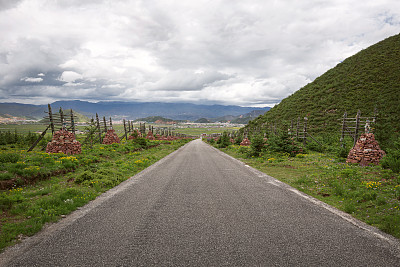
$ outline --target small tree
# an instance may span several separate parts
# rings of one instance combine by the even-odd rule
[[[229,136],[227,132],[224,132],[220,137],[217,143],[219,145],[217,146],[221,148],[225,148],[227,147],[231,144]]]
[[[265,144],[264,140],[262,136],[258,134],[258,135],[253,136],[251,139],[251,143],[250,145],[252,157],[253,156],[259,157],[261,153],[265,151]]]

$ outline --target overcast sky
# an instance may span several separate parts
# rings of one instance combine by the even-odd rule
[[[91,101],[102,101],[106,100],[180,102],[250,106],[272,106],[313,80],[348,57],[373,44],[400,32],[400,0],[248,0],[244,1],[224,0],[134,0],[130,1],[118,0],[0,0],[0,102],[11,102],[44,104],[59,100],[77,99]]]

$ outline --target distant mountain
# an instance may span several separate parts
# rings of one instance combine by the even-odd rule
[[[140,122],[138,121],[153,123],[160,123],[181,122],[178,120],[174,120],[162,117],[163,116],[148,116],[150,117],[136,119],[135,122]]]
[[[228,115],[237,116],[255,111],[260,111],[265,112],[270,108],[263,108],[217,105],[200,105],[185,103],[171,103],[149,102],[102,102],[94,103],[83,101],[76,100],[72,101],[58,101],[51,104],[54,113],[61,107],[65,110],[70,109],[89,117],[94,116],[97,112],[100,117],[104,116],[119,119],[125,118],[131,120],[153,116],[160,116],[169,118],[175,120],[189,120],[193,121],[200,118],[216,118]],[[22,117],[22,116],[39,119],[43,118],[47,109],[47,105],[32,105],[13,103],[0,103],[0,113]]]

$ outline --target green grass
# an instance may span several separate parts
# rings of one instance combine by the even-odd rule
[[[94,199],[102,193],[115,186],[154,163],[188,142],[186,139],[168,142],[162,141],[148,141],[145,145],[130,141],[109,145],[95,144],[92,148],[84,147],[80,155],[67,156],[63,154],[49,154],[38,151],[28,152],[3,145],[0,154],[3,162],[0,163],[3,170],[0,174],[9,173],[13,174],[13,178],[17,177],[14,186],[7,190],[0,191],[0,208],[2,212],[0,218],[0,249],[7,247],[25,236],[31,236],[40,230],[46,222],[54,222],[60,219],[62,215],[66,215]]]
[[[235,131],[239,130],[239,127],[223,127],[215,128],[204,126],[206,127],[198,128],[191,128],[193,127],[185,128],[176,128],[175,132],[180,133],[187,134],[185,135],[199,136],[204,133],[208,134],[221,133],[225,132],[226,131]]]
[[[249,158],[244,153],[249,147],[231,146],[222,151],[277,179],[294,187],[353,216],[400,239],[400,175],[377,166],[361,167],[357,165],[347,164],[332,155],[314,152],[306,154],[299,154],[295,157],[290,157],[286,154],[265,152],[262,156]]]

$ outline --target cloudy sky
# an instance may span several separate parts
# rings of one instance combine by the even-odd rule
[[[400,0],[248,0],[244,1],[226,0],[51,0],[0,0],[0,102],[11,102],[45,104],[58,100],[77,99],[91,101],[117,100],[132,101],[186,102],[204,104],[229,104],[245,106],[272,106],[350,56],[375,43],[400,32]]]

